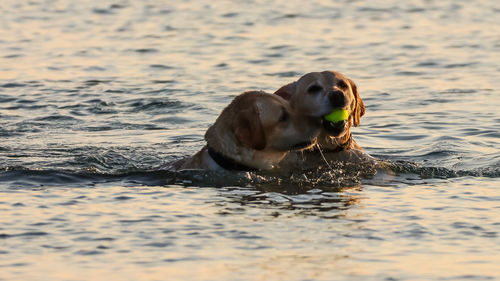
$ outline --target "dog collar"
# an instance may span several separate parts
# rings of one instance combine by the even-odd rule
[[[212,148],[208,146],[207,147],[208,153],[211,157],[218,165],[227,170],[238,171],[257,171],[258,169],[241,164],[232,159],[228,158],[220,153],[216,151]]]

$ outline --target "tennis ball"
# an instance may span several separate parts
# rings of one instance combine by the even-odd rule
[[[336,123],[343,121],[347,119],[349,115],[349,113],[347,110],[339,109],[335,109],[329,114],[324,116],[324,119],[331,122]]]

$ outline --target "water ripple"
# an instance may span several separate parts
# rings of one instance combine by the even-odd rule
[[[118,279],[147,279],[153,276],[166,276],[178,280],[195,280],[207,275],[216,280],[250,279],[331,280],[333,271],[338,279],[355,280],[441,279],[492,280],[498,277],[496,260],[500,230],[496,212],[499,208],[498,181],[500,174],[498,94],[498,11],[489,1],[459,2],[450,0],[417,2],[319,1],[311,5],[282,1],[263,4],[245,0],[232,5],[218,1],[182,2],[143,1],[106,3],[59,0],[56,5],[46,5],[42,2],[6,0],[2,2],[0,54],[0,207],[3,219],[0,224],[2,277],[9,280],[64,279],[83,280],[85,276],[114,276]],[[161,169],[168,162],[196,153],[205,143],[202,135],[236,94],[252,88],[271,92],[310,71],[338,70],[355,82],[367,109],[359,127],[352,129],[354,137],[366,152],[381,160],[370,163],[333,163],[330,171],[321,160],[307,166],[256,173],[214,173],[199,171],[168,172]]]

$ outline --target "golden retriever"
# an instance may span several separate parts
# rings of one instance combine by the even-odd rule
[[[258,91],[252,91],[239,94],[222,112],[211,127],[206,131],[205,138],[207,145],[191,157],[180,160],[172,164],[170,170],[200,169],[209,170],[229,170],[248,171],[273,168],[285,157],[288,151],[308,148],[315,144],[316,137],[319,133],[321,121],[317,119],[301,115],[299,111],[292,108],[289,103],[280,96]]]
[[[321,119],[323,127],[318,137],[318,142],[322,150],[326,152],[338,152],[353,149],[361,150],[361,148],[352,137],[351,132],[351,126],[357,127],[360,123],[360,119],[365,113],[365,106],[358,92],[356,84],[350,79],[338,72],[332,71],[324,71],[307,73],[298,80],[282,87],[274,93],[289,101],[291,105],[294,109],[299,111],[304,115]],[[323,117],[335,109],[346,109],[349,113],[348,120],[337,123],[333,123],[326,120]],[[312,122],[311,126],[317,126],[318,122]]]

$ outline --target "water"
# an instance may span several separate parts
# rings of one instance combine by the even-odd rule
[[[500,190],[500,133],[499,96],[500,46],[500,5],[493,1],[354,1],[275,2],[241,1],[236,2],[182,1],[161,4],[156,1],[4,1],[0,7],[0,229],[0,280],[378,280],[500,280]],[[366,152],[381,160],[378,164],[333,163],[335,170],[274,171],[254,174],[170,173],[158,168],[168,162],[197,152],[203,145],[203,133],[232,98],[242,91],[256,89],[270,92],[308,72],[330,69],[340,71],[355,81],[368,110],[353,135]]]

